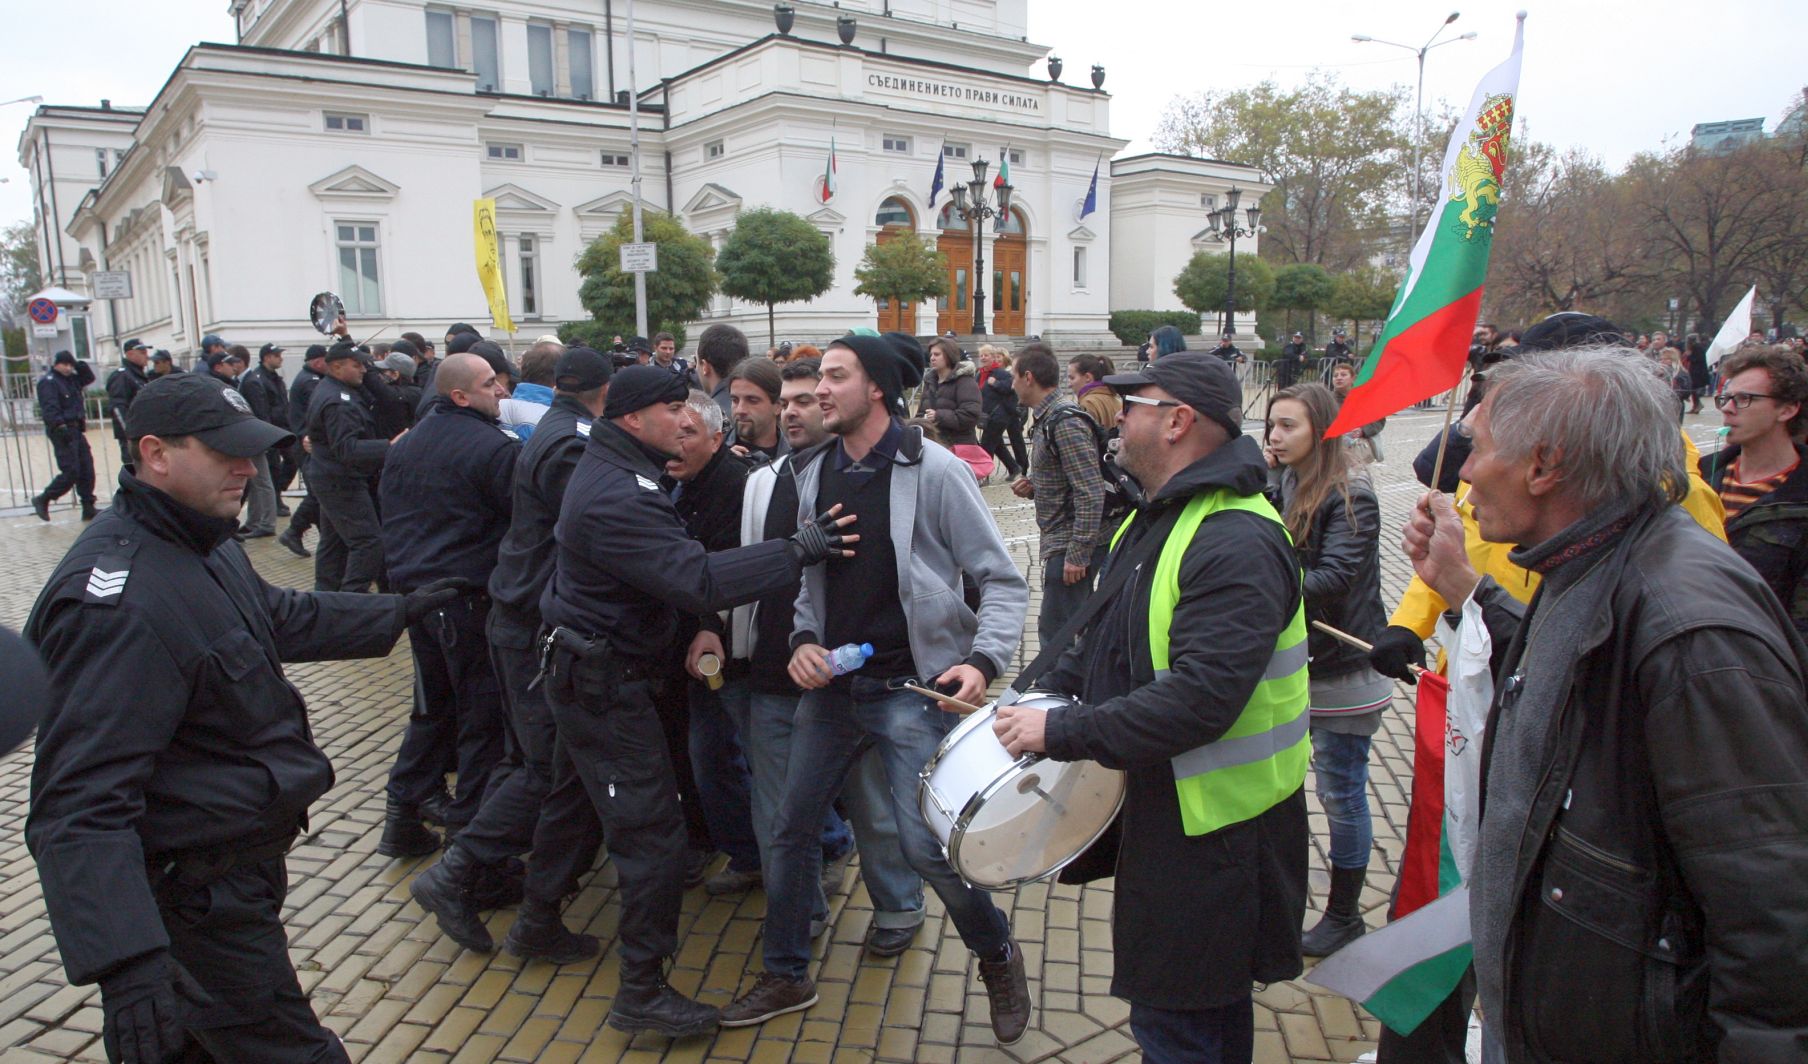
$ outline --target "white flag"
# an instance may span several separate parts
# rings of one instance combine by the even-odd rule
[[[1752,310],[1756,289],[1754,284],[1728,316],[1709,347],[1706,358],[1710,368],[1716,367],[1722,358],[1737,348],[1751,333]]]

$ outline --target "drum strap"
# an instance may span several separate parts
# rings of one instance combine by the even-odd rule
[[[1053,636],[1042,640],[1039,652],[998,699],[998,705],[1011,705],[1026,691],[1032,689],[1035,681],[1055,663],[1076,637],[1103,609],[1129,580],[1161,547],[1179,516],[1181,507],[1171,507],[1126,553],[1112,555],[1098,585],[1085,602]]]

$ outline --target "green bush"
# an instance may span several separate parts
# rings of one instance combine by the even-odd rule
[[[1172,325],[1180,329],[1183,335],[1197,335],[1201,333],[1201,321],[1199,313],[1188,311],[1157,311],[1128,310],[1111,312],[1107,328],[1123,343],[1130,346],[1137,346],[1145,342],[1154,330],[1165,325]]]
[[[560,338],[569,346],[584,345],[606,354],[611,350],[613,335],[621,335],[625,341],[632,336],[634,323],[631,316],[626,322],[614,325],[603,321],[575,321],[562,324],[558,330]],[[664,330],[672,333],[679,348],[683,348],[686,337],[685,329],[680,325]]]

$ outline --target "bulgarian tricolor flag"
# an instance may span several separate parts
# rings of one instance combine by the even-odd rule
[[[818,183],[817,196],[820,202],[827,204],[834,198],[837,190],[837,163],[835,139],[832,135],[824,172]]]
[[[1326,439],[1388,416],[1456,386],[1461,379],[1481,303],[1496,214],[1500,199],[1520,75],[1524,14],[1520,15],[1510,56],[1481,79],[1447,149],[1442,170],[1441,194],[1412,251],[1409,267],[1377,343],[1361,369]]]

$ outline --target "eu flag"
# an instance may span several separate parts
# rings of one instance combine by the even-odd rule
[[[1080,218],[1082,219],[1097,209],[1097,183],[1099,162],[1095,160],[1095,170],[1080,213]]]
[[[929,206],[933,208],[937,197],[944,186],[944,174],[945,154],[938,151],[938,164],[932,182],[932,186],[928,201]]]

